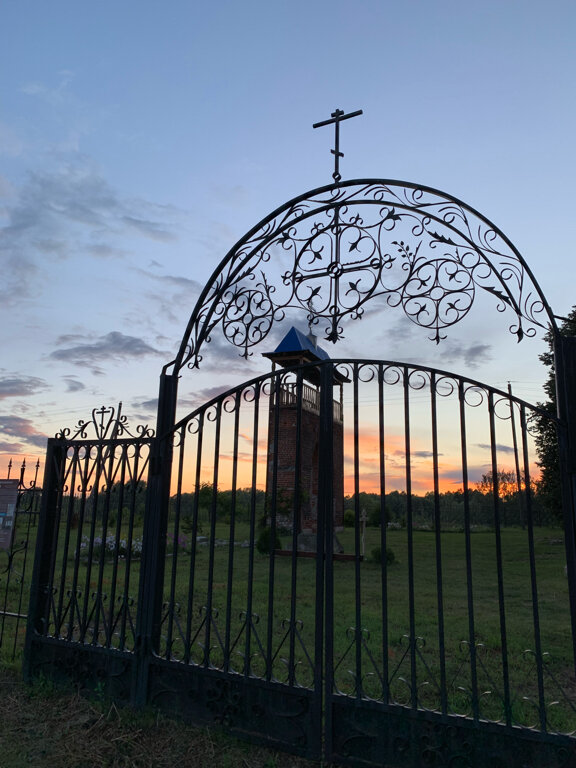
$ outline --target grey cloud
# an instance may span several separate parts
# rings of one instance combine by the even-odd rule
[[[231,384],[224,384],[211,387],[204,388],[199,390],[195,393],[195,398],[197,403],[204,403],[209,401],[230,389],[235,385]]]
[[[499,452],[511,454],[515,452],[513,447],[501,444],[496,444],[495,447],[498,453]],[[492,446],[489,444],[477,444],[478,447],[491,452]]]
[[[7,375],[0,375],[0,400],[10,397],[24,397],[36,394],[48,388],[47,383],[41,378],[29,376]]]
[[[82,341],[86,338],[84,335],[78,333],[76,334],[63,334],[58,337],[56,343],[60,345],[69,344]]]
[[[177,288],[189,290],[199,295],[203,289],[203,285],[192,279],[181,276],[165,275],[164,276],[150,275],[156,279],[169,284]]]
[[[3,414],[0,414],[0,432],[7,436],[16,438],[24,442],[39,447],[46,448],[47,436],[37,430],[31,420],[21,417]]]
[[[442,342],[438,347],[438,354],[443,363],[448,361],[451,365],[456,362],[463,361],[468,367],[473,369],[478,367],[482,364],[489,361],[492,357],[491,351],[492,349],[491,345],[476,343],[468,345],[448,340]]]
[[[152,239],[165,242],[173,241],[175,239],[175,235],[164,228],[156,222],[140,219],[133,216],[124,216],[123,221],[129,226],[135,229],[146,236]]]
[[[13,454],[13,455],[21,453],[24,451],[24,445],[20,443],[12,443],[0,441],[0,454]]]
[[[150,356],[158,356],[167,357],[168,353],[152,347],[141,338],[130,336],[114,331],[94,340],[76,335],[62,337],[57,340],[57,344],[67,344],[85,339],[82,343],[75,343],[71,346],[66,346],[50,353],[49,357],[55,360],[66,362],[76,365],[92,365],[94,373],[101,373],[100,369],[93,365],[99,361],[124,361],[128,359],[139,358]]]
[[[492,358],[491,349],[492,349],[491,345],[483,344],[474,344],[463,351],[464,362],[470,367],[473,368],[478,367],[481,363],[489,362]]]
[[[446,480],[452,480],[456,484],[462,484],[462,469],[455,469],[451,470],[439,471],[439,478]]]
[[[417,451],[411,451],[410,456],[412,458],[430,458],[434,456],[434,452],[427,450],[421,450]],[[405,457],[406,454],[404,450],[398,449],[393,452],[392,456]],[[443,456],[443,453],[438,453],[438,456]]]
[[[144,276],[162,284],[171,286],[179,290],[187,291],[193,293],[195,297],[199,295],[203,289],[204,285],[195,280],[187,277],[175,275],[165,275],[138,268],[136,271]],[[163,268],[156,262],[153,266],[157,268]]]
[[[144,276],[154,282],[160,288],[147,291],[146,300],[155,306],[157,314],[172,322],[177,323],[181,326],[186,319],[186,309],[182,318],[181,307],[192,308],[203,287],[199,282],[183,276],[158,274],[149,270],[137,269],[137,273]]]
[[[96,244],[87,245],[86,249],[89,254],[98,258],[121,258],[126,255],[126,251],[122,249],[114,247],[105,243],[94,243]]]
[[[86,387],[83,383],[72,376],[64,376],[63,378],[66,383],[67,388],[67,392],[76,392],[81,391],[86,389]]]
[[[204,373],[212,373],[216,375],[238,375],[241,380],[246,380],[260,373],[269,370],[269,362],[263,360],[261,353],[276,348],[272,341],[267,346],[266,341],[249,350],[249,356],[247,360],[242,356],[243,348],[235,346],[226,339],[222,332],[222,326],[218,325],[212,332],[210,342],[205,342],[201,348],[200,353],[203,359],[200,364],[200,370]]]
[[[69,255],[70,250],[69,245],[65,240],[52,239],[48,238],[39,238],[33,241],[34,247],[40,252],[46,254],[54,255],[60,258],[63,258]]]
[[[163,242],[174,240],[183,212],[173,207],[157,205],[148,201],[121,198],[103,177],[94,169],[86,158],[75,155],[72,162],[64,163],[56,169],[30,173],[11,205],[7,205],[5,211],[6,225],[0,229],[1,237],[0,254],[3,260],[3,276],[0,285],[0,300],[6,304],[29,296],[40,287],[35,277],[42,262],[40,257],[62,259],[83,253],[99,258],[125,255],[118,242],[122,237],[137,232],[140,236]]]
[[[134,401],[131,406],[136,409],[141,409],[145,411],[152,412],[156,412],[158,404],[158,398],[153,398],[153,399],[138,401]]]

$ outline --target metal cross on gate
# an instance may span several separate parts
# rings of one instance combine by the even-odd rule
[[[351,113],[345,114],[343,110],[337,109],[331,114],[331,119],[330,119],[313,124],[313,128],[316,128],[331,124],[335,124],[335,148],[331,152],[335,157],[335,169],[333,175],[334,182],[338,182],[341,180],[341,176],[339,172],[339,158],[345,155],[339,151],[339,126],[341,121],[364,114],[362,110],[359,110]]]

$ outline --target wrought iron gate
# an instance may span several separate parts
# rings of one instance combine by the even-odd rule
[[[207,283],[193,309],[175,359],[162,370],[155,437],[148,429],[132,437],[118,419],[93,419],[98,435],[90,441],[82,424],[77,435],[62,434],[49,444],[27,642],[28,674],[42,669],[138,704],[149,702],[198,723],[222,723],[236,734],[311,757],[355,765],[575,767],[576,509],[576,341],[562,337],[553,313],[525,261],[500,229],[460,200],[428,187],[378,178],[342,182],[336,166],[334,183],[297,197],[266,216],[231,249]],[[509,320],[508,327],[519,341],[549,328],[554,342],[558,405],[557,427],[564,508],[554,528],[546,528],[532,482],[535,458],[530,429],[533,407],[509,394],[458,375],[406,363],[327,359],[258,377],[214,399],[178,421],[178,379],[185,369],[202,365],[202,348],[218,330],[247,356],[289,312],[304,311],[311,331],[334,343],[342,338],[344,322],[361,319],[370,300],[400,311],[438,344],[470,312],[481,295]],[[334,123],[351,115],[335,112]]]
[[[140,493],[151,495],[149,453],[155,438],[54,441],[47,479],[28,660],[31,675],[41,669],[127,701],[146,702],[198,724],[222,724],[234,734],[312,758],[354,765],[546,766],[575,766],[574,651],[565,545],[559,522],[543,519],[533,485],[534,450],[529,428],[532,407],[506,393],[449,373],[400,363],[375,361],[332,361],[259,377],[211,401],[178,423],[171,440],[174,456],[169,508],[162,531],[145,526]],[[295,494],[282,487],[281,422],[286,408],[298,440],[291,461]],[[335,529],[334,454],[344,440],[347,527]],[[318,472],[304,479],[299,456],[310,439],[318,439]],[[314,508],[303,552],[300,508],[312,499]],[[472,477],[482,465],[493,484],[479,491]],[[310,397],[307,372],[317,371],[317,400]],[[313,410],[318,432],[311,437],[308,415]],[[157,583],[162,600],[150,596],[150,583]],[[334,418],[343,420],[344,431],[334,431]]]

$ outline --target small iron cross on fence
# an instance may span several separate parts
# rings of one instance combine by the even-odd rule
[[[331,152],[335,157],[335,169],[333,174],[333,178],[336,183],[341,180],[341,176],[339,172],[339,158],[345,155],[339,151],[339,130],[340,122],[347,119],[358,116],[363,114],[362,109],[351,113],[345,114],[343,110],[337,109],[331,114],[331,119],[330,119],[313,124],[314,129],[331,124],[335,124],[335,148]]]

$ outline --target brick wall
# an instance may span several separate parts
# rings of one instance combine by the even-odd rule
[[[299,468],[299,491],[297,502],[297,520],[298,530],[307,530],[316,531],[317,521],[319,458],[319,415],[312,410],[302,409],[300,427],[300,446],[297,445],[297,428],[298,410],[296,405],[280,405],[278,412],[278,440],[275,434],[275,408],[271,407],[269,414],[267,485],[268,504],[273,503],[271,498],[273,483],[274,453],[277,449],[277,491],[276,510],[277,516],[291,519],[293,514],[297,464]],[[341,527],[343,523],[343,424],[335,421],[333,433],[334,493],[334,526]]]

